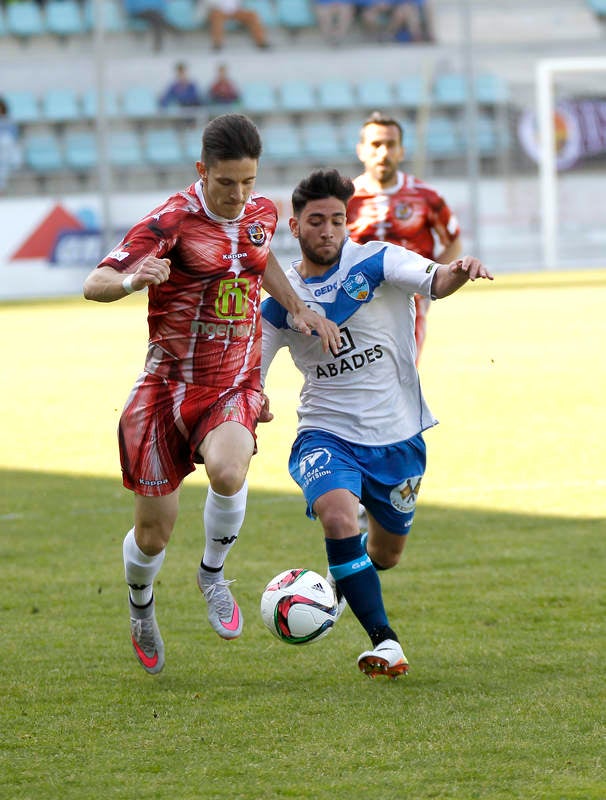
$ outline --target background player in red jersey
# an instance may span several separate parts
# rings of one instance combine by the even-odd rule
[[[205,549],[196,579],[207,601],[209,623],[222,638],[233,639],[242,631],[242,616],[222,572],[225,558],[237,539],[246,511],[248,466],[256,447],[256,422],[269,418],[260,382],[261,329],[259,312],[262,284],[293,316],[293,325],[304,333],[318,332],[325,349],[337,350],[341,340],[337,326],[309,310],[296,294],[269,249],[278,216],[272,201],[253,192],[262,145],[256,126],[244,115],[226,114],[213,119],[203,131],[201,161],[196,164],[200,180],[171,197],[136,224],[84,281],[85,298],[107,303],[148,287],[149,344],[145,365],[123,409],[118,432],[124,485],[135,492],[134,526],[124,538],[123,555],[129,594],[131,638],[135,654],[146,671],[157,674],[164,666],[164,646],[156,620],[153,582],[160,569],[177,516],[180,486],[185,476],[195,469],[195,462],[204,463],[210,483],[204,509]]]
[[[443,198],[435,189],[414,176],[400,171],[398,167],[404,158],[403,129],[398,121],[375,110],[363,124],[356,152],[366,171],[354,180],[355,193],[348,205],[348,226],[351,238],[359,243],[377,240],[394,243],[441,263],[449,263],[457,258],[461,251],[460,231],[458,222]],[[418,362],[425,337],[427,312],[430,300],[415,295],[416,316],[415,335]]]

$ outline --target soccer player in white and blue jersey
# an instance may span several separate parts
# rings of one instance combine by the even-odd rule
[[[324,352],[317,337],[302,336],[293,327],[289,313],[271,297],[262,304],[263,331],[262,382],[279,347],[287,346],[304,379],[298,411],[298,430],[289,461],[289,471],[304,493],[309,518],[319,518],[324,532],[329,569],[339,596],[343,596],[370,638],[372,647],[361,654],[357,665],[366,675],[395,677],[408,671],[408,662],[385,611],[378,571],[397,565],[413,520],[426,460],[422,432],[437,423],[424,399],[416,367],[414,294],[440,299],[449,295],[471,280],[493,277],[477,259],[466,256],[443,266],[397,245],[376,241],[359,246],[347,238],[346,209],[355,187],[335,170],[317,170],[297,185],[292,196],[293,216],[289,222],[292,235],[299,240],[302,258],[286,272],[293,287],[306,304],[339,325],[342,343],[338,352]],[[369,528],[366,541],[360,534],[357,517],[359,500],[368,510]]]

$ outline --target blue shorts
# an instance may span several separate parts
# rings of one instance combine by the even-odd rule
[[[351,443],[319,429],[300,433],[292,446],[289,462],[289,472],[302,490],[307,503],[307,515],[314,519],[313,506],[318,498],[330,490],[346,489],[359,498],[370,513],[385,529],[395,534],[406,535],[412,524],[418,495],[426,464],[426,448],[421,432],[408,440],[385,446],[368,446]]]

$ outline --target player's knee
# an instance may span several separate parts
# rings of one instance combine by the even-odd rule
[[[137,545],[146,555],[151,556],[157,555],[163,551],[167,545],[171,535],[173,527],[173,522],[169,520],[161,518],[152,520],[148,519],[136,520],[135,527],[135,534]]]
[[[358,528],[357,521],[353,520],[350,513],[345,509],[328,507],[322,510],[320,517],[325,533],[328,538],[345,538],[349,536],[355,536],[358,532]]]

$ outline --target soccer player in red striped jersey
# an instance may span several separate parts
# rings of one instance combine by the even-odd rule
[[[459,256],[461,249],[459,223],[444,199],[436,190],[413,175],[402,172],[398,167],[404,158],[403,128],[398,121],[379,112],[373,112],[362,126],[356,152],[366,171],[354,180],[355,193],[348,205],[348,225],[351,238],[359,244],[378,240],[400,245],[436,262],[449,263]],[[416,314],[415,335],[418,363],[425,337],[429,299],[415,295]]]
[[[308,309],[295,293],[269,248],[278,217],[273,201],[253,192],[262,145],[256,126],[244,115],[226,114],[213,119],[203,131],[201,159],[196,165],[199,181],[174,194],[135,225],[84,281],[84,297],[101,302],[116,301],[135,291],[148,290],[149,341],[145,365],[126,402],[118,428],[123,484],[135,494],[134,526],[125,537],[123,547],[125,575],[129,590],[131,638],[136,657],[147,672],[158,673],[164,665],[164,646],[156,620],[153,582],[161,567],[177,515],[181,482],[199,463],[203,463],[210,483],[204,508],[205,546],[196,581],[207,602],[209,623],[222,638],[233,639],[242,631],[242,615],[222,571],[225,558],[237,539],[246,511],[248,465],[256,448],[255,425],[269,418],[260,381],[261,332],[260,307],[262,286],[288,308],[301,334],[317,333],[325,350],[341,343],[337,326]]]

